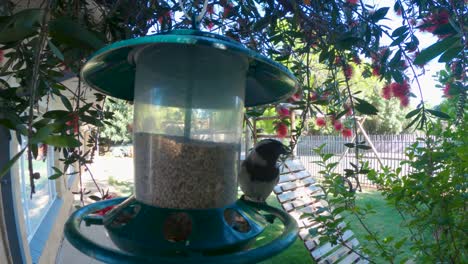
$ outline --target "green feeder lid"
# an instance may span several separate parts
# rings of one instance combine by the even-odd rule
[[[245,105],[247,107],[269,104],[287,99],[295,92],[298,85],[296,78],[286,67],[258,53],[246,48],[239,43],[228,38],[216,34],[194,30],[175,30],[170,32],[121,41],[109,45],[96,52],[83,67],[81,74],[84,81],[94,89],[117,98],[133,101],[134,97],[135,65],[133,58],[134,50],[140,47],[148,45],[165,45],[169,44],[180,45],[202,45],[238,54],[248,59],[249,65],[246,82]]]

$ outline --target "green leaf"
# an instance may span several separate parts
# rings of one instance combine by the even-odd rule
[[[58,136],[50,136],[43,141],[45,143],[52,146],[59,147],[68,147],[72,148],[75,147],[79,147],[81,144],[79,140],[70,135],[60,135]]]
[[[410,33],[406,33],[402,35],[397,38],[391,42],[390,46],[395,46],[400,44],[406,39],[409,34]]]
[[[0,171],[0,178],[2,178],[10,169],[14,164],[21,156],[26,149],[26,147],[19,152],[10,160],[6,163]]]
[[[0,24],[0,43],[5,44],[13,42],[20,41],[37,33],[40,24],[44,13],[42,9],[25,9],[13,15],[6,21]]]
[[[370,115],[376,115],[378,112],[377,108],[375,107],[371,104],[366,101],[355,97],[355,98],[358,102],[356,105],[356,110],[363,114]]]
[[[46,125],[39,129],[32,137],[30,141],[30,144],[37,144],[41,142],[45,142],[43,141],[51,134],[52,130],[50,126]]]
[[[395,70],[392,71],[391,74],[394,80],[399,83],[402,83],[404,80],[403,76],[401,71],[395,69]]]
[[[405,117],[407,119],[408,119],[414,116],[419,113],[422,109],[423,108],[419,108],[415,109],[409,112]]]
[[[71,113],[69,111],[61,110],[52,110],[43,114],[43,117],[46,118],[58,119],[66,117]]]
[[[312,237],[316,237],[314,236],[318,235],[318,228],[313,228],[309,229],[309,233]]]
[[[403,237],[402,239],[395,243],[394,247],[397,249],[400,249],[406,241],[407,239],[407,237]]]
[[[447,114],[443,112],[431,109],[427,109],[427,113],[428,112],[434,116],[444,119],[450,119],[451,117]]]
[[[389,9],[389,7],[383,7],[385,8],[381,8],[376,11],[371,15],[369,17],[373,22],[377,22],[379,20],[383,19],[386,15]]]
[[[337,48],[342,49],[348,49],[352,48],[352,46],[356,44],[360,39],[361,38],[353,37],[348,37],[340,39],[335,44]]]
[[[396,65],[400,64],[401,57],[402,53],[402,50],[398,50],[395,54],[394,56],[389,63],[390,66],[398,66]]]
[[[91,124],[98,127],[102,127],[104,124],[98,119],[94,117],[90,116],[82,115],[84,116],[80,116],[80,120],[86,123]]]
[[[436,43],[432,45],[421,51],[419,55],[417,55],[416,59],[415,57],[414,64],[419,65],[423,65],[433,59],[447,50],[454,44],[461,40],[460,39],[460,38],[456,36],[452,37],[450,37]]]
[[[405,33],[408,29],[408,27],[406,26],[402,26],[398,28],[393,31],[392,36],[392,37],[396,37],[401,35]]]
[[[441,56],[438,61],[439,62],[443,62],[445,63],[450,61],[456,57],[459,54],[463,51],[463,46],[458,46],[458,45],[449,49],[444,53]]]
[[[411,127],[419,120],[420,120],[422,115],[418,115],[404,128],[407,129]]]
[[[100,39],[93,33],[88,30],[83,26],[75,21],[69,18],[65,17],[61,17],[51,21],[49,27],[50,33],[52,37],[60,42],[76,48],[83,48],[87,49],[96,50],[100,48],[104,45],[104,42]]]
[[[353,143],[345,143],[344,145],[349,148],[354,148],[355,146],[355,144]]]
[[[60,50],[54,45],[52,41],[48,40],[48,44],[50,49],[56,57],[62,61],[64,61],[64,56]]]
[[[58,178],[62,176],[63,174],[63,172],[59,169],[55,167],[52,167],[52,169],[53,169],[55,173],[47,178],[50,180],[53,180]]]
[[[355,146],[359,149],[367,150],[371,149],[371,147],[363,144],[359,144]]]
[[[446,24],[437,26],[437,27],[432,33],[435,35],[445,35],[456,34],[457,32],[453,26],[449,23]]]
[[[73,109],[72,105],[67,97],[61,94],[60,97],[63,104],[68,111],[72,112],[73,110]]]
[[[98,201],[103,200],[101,198],[95,195],[91,195],[87,197],[91,199],[91,200]]]

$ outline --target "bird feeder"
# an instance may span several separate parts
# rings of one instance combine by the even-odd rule
[[[81,74],[83,79],[88,85],[105,94],[134,102],[134,143],[135,187],[133,196],[98,202],[81,208],[72,214],[65,226],[65,235],[74,246],[86,254],[104,262],[119,263],[254,263],[270,257],[288,247],[295,240],[297,229],[295,221],[286,213],[270,206],[237,199],[237,177],[240,167],[240,143],[244,108],[271,103],[286,99],[295,93],[296,79],[285,67],[225,37],[197,30],[179,30],[118,42],[105,47],[92,56],[84,66]],[[88,224],[103,225],[118,250],[105,247],[85,237],[81,232],[81,222]],[[275,215],[284,225],[283,233],[268,243],[258,246],[254,245],[255,239],[269,223],[263,214]],[[109,206],[116,206],[102,217],[92,213]]]

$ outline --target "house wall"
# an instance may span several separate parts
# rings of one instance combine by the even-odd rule
[[[0,199],[0,263],[9,264],[13,264],[11,257],[6,229],[5,219],[3,213],[3,205],[4,207],[2,200]],[[0,188],[0,198],[2,194]]]

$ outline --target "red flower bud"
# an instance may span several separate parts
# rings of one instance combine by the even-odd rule
[[[283,138],[287,136],[288,134],[288,129],[287,125],[281,122],[276,125],[276,129],[277,135],[279,138]]]
[[[343,134],[341,135],[345,138],[349,138],[352,137],[353,134],[351,129],[347,128],[344,128],[341,133]]]
[[[316,120],[316,125],[320,127],[322,127],[326,126],[326,120],[324,118],[318,117]]]
[[[284,117],[288,117],[290,114],[290,112],[288,108],[284,106],[280,105],[279,104],[276,108],[276,111],[279,116],[283,118]]]
[[[341,131],[343,128],[343,124],[339,121],[335,121],[333,125],[335,130],[337,131]]]

